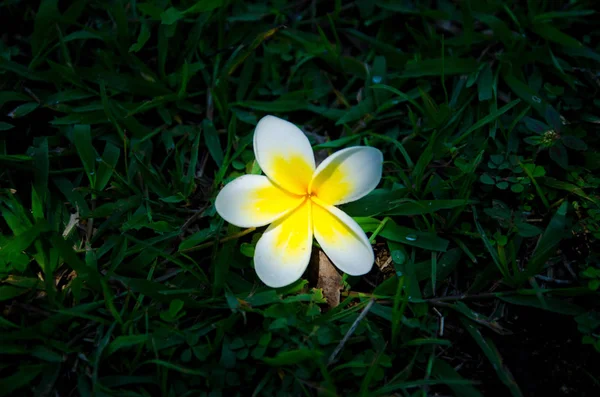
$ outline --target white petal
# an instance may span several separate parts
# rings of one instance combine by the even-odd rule
[[[260,279],[269,287],[278,288],[291,284],[300,278],[306,269],[310,260],[312,245],[311,204],[310,200],[306,200],[305,203],[289,214],[273,223],[266,230],[257,243],[254,256],[255,269]]]
[[[308,187],[315,168],[315,159],[310,143],[302,131],[292,123],[273,116],[265,116],[257,124],[254,135],[254,145],[255,157],[263,172],[273,181],[284,189],[296,194],[307,194]]]
[[[317,241],[325,253],[330,259],[334,265],[344,272],[350,275],[362,275],[368,273],[371,269],[374,262],[374,253],[370,243],[366,235],[357,223],[350,217],[342,211],[332,206],[323,206],[314,204],[312,210],[312,216],[314,235]]]
[[[338,151],[323,161],[316,170],[311,185],[311,192],[324,202],[331,205],[337,205],[354,201],[367,195],[379,184],[382,174],[383,155],[377,148],[358,146]]]
[[[278,219],[302,203],[304,197],[293,195],[281,189],[272,183],[267,177],[260,175],[242,175],[229,183],[218,193],[215,203],[216,209],[220,216],[230,223],[240,227],[257,227],[264,226]]]

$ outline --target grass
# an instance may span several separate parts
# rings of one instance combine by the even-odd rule
[[[0,395],[61,396],[288,396],[560,395],[566,388],[582,396],[598,386],[599,371],[590,364],[600,351],[600,226],[599,185],[600,36],[595,1],[453,1],[245,2],[234,0],[181,1],[41,1],[6,0],[0,3],[0,176]],[[214,198],[221,187],[239,175],[259,172],[252,149],[252,133],[257,120],[270,113],[301,126],[320,157],[351,145],[371,145],[384,151],[383,181],[372,194],[343,208],[369,234],[378,258],[372,272],[362,277],[344,277],[340,305],[331,308],[309,274],[291,286],[274,290],[261,284],[252,268],[252,252],[263,229],[241,229],[227,224],[215,213]]]

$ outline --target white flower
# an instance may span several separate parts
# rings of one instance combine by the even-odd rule
[[[310,260],[313,236],[333,263],[341,270],[350,275],[362,275],[370,271],[374,262],[373,250],[365,233],[353,219],[335,206],[357,200],[365,196],[377,186],[381,178],[383,157],[378,149],[362,146],[343,149],[333,154],[316,167],[313,151],[308,140],[301,130],[291,123],[273,116],[266,116],[259,121],[254,132],[254,149],[257,162],[265,175],[244,175],[227,184],[218,194],[215,205],[218,213],[228,222],[240,227],[258,227],[270,224],[257,243],[254,256],[255,268],[260,279],[267,285],[274,288],[282,287],[297,281],[306,269]]]

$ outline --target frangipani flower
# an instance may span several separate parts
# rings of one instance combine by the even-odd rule
[[[379,150],[371,147],[352,147],[338,151],[326,159],[317,167],[310,143],[301,130],[291,123],[273,116],[266,116],[259,121],[254,132],[254,148],[256,160],[265,175],[244,175],[228,183],[218,194],[215,205],[218,213],[228,222],[239,227],[260,227],[270,224],[256,244],[254,256],[255,269],[260,279],[267,285],[274,288],[282,287],[297,281],[307,268],[310,260],[313,236],[335,266],[349,275],[362,275],[369,272],[374,262],[374,253],[368,238],[359,225],[350,216],[334,206],[354,201],[365,196],[377,186],[381,178],[383,157]]]

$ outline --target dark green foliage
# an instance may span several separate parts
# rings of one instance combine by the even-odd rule
[[[597,368],[583,361],[600,350],[600,223],[599,188],[600,38],[595,1],[399,1],[247,2],[239,0],[175,1],[5,1],[0,3],[0,241],[0,395],[175,396],[448,395],[533,395],[497,342],[510,331],[519,332],[521,322],[505,314],[517,307],[561,316],[560,321],[571,326],[578,353],[567,364],[569,371],[586,371],[590,386],[600,375]],[[346,277],[340,305],[328,311],[323,293],[306,279],[276,291],[263,286],[254,273],[251,257],[261,231],[225,225],[213,209],[219,188],[241,174],[259,172],[251,146],[254,125],[267,113],[291,120],[305,130],[320,156],[356,144],[380,147],[385,157],[383,182],[371,195],[342,207],[369,233],[379,258],[373,272],[363,277]],[[368,311],[336,357],[333,353],[364,309]],[[548,395],[559,395],[548,372],[539,382]],[[522,350],[544,356],[544,347],[528,346]]]

